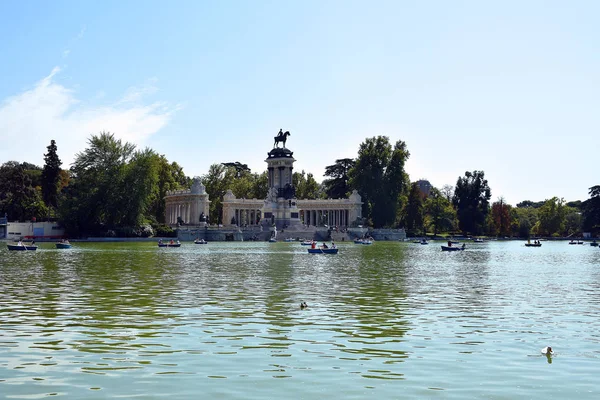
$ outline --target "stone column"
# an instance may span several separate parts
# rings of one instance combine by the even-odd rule
[[[283,177],[285,168],[284,166],[280,166],[279,168],[278,166],[279,176],[279,188],[283,188],[284,186],[283,181]]]
[[[274,168],[272,167],[268,167],[268,187],[270,188],[274,187]]]

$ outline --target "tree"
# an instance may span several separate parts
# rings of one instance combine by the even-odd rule
[[[452,230],[454,227],[454,222],[456,218],[456,214],[454,209],[444,193],[433,187],[425,202],[426,220],[436,236],[440,232]]]
[[[582,230],[582,216],[578,209],[573,207],[566,206],[565,215],[564,229],[566,234],[569,235],[580,234]]]
[[[240,177],[244,172],[250,173],[251,171],[247,164],[243,164],[237,161],[235,162],[231,162],[223,163],[224,166],[234,168],[236,172],[236,177]]]
[[[422,232],[424,223],[424,210],[423,197],[416,181],[411,186],[411,187],[406,208],[405,226],[409,235],[418,235]]]
[[[404,165],[410,154],[407,150],[405,142],[397,141],[393,149],[387,136],[377,136],[379,137],[368,138],[360,145],[358,156],[354,165],[348,172],[350,187],[357,190],[363,199],[363,216],[372,222],[375,227],[391,226],[396,222],[397,210],[402,206],[399,202],[400,195],[407,192],[408,177],[404,170]]]
[[[59,214],[68,232],[72,234],[78,234],[84,232],[90,232],[101,234],[138,218],[138,216],[124,215],[132,210],[132,205],[126,206],[127,202],[132,201],[128,194],[130,189],[127,185],[132,181],[127,178],[127,164],[134,153],[135,145],[128,143],[123,143],[115,138],[112,133],[102,132],[98,136],[92,135],[88,142],[89,147],[82,152],[77,154],[71,170],[73,179],[64,196],[59,203]]]
[[[45,163],[42,172],[41,179],[42,197],[48,207],[57,208],[58,195],[61,181],[61,167],[62,163],[57,154],[57,148],[55,140],[51,140],[50,145],[46,147],[48,151],[44,156]]]
[[[513,222],[513,233],[517,234],[519,237],[526,238],[530,237],[531,232],[533,227],[537,224],[538,218],[538,209],[531,207],[516,207],[511,210]]]
[[[391,159],[385,171],[383,188],[385,192],[383,194],[383,219],[386,225],[396,225],[400,223],[398,216],[398,211],[404,208],[403,202],[405,198],[403,195],[409,193],[410,189],[410,180],[408,175],[405,171],[405,164],[410,155],[407,149],[405,142],[401,141],[397,141],[392,152]]]
[[[304,170],[300,173],[294,172],[292,176],[292,182],[296,190],[296,198],[301,199],[318,199],[320,192],[320,186],[314,178],[312,173],[306,174]]]
[[[147,218],[158,223],[164,223],[166,209],[165,198],[168,191],[187,189],[191,184],[191,179],[185,176],[181,167],[175,162],[170,163],[164,155],[155,155],[158,178],[157,185],[149,200],[148,209],[146,213]]]
[[[489,200],[491,197],[491,191],[486,180],[484,178],[484,172],[476,170],[472,172],[467,171],[464,177],[459,177],[456,184],[453,200],[453,203],[456,209],[459,222],[459,228],[465,233],[480,234],[484,226],[489,207]]]
[[[566,213],[565,201],[554,196],[553,198],[545,201],[543,206],[538,209],[538,234],[550,236],[550,235],[563,233]]]
[[[132,158],[125,168],[123,182],[124,186],[127,190],[126,195],[123,199],[120,214],[119,225],[129,227],[137,227],[147,222],[155,198],[159,192],[160,168],[160,156],[150,149],[146,148],[145,150],[135,152]]]
[[[332,178],[330,179],[325,179],[323,183],[326,195],[330,198],[334,199],[347,197],[350,190],[349,183],[349,177],[348,173],[355,163],[354,159],[348,158],[335,160],[335,164],[326,167],[324,176]]]
[[[595,185],[597,186],[590,187],[589,190],[590,199],[583,202],[581,206],[582,210],[583,224],[583,229],[588,232],[590,232],[596,236],[600,233],[600,185]]]
[[[504,198],[500,197],[497,201],[492,204],[492,210],[491,208],[493,222],[493,226],[495,233],[502,236],[506,236],[510,235],[511,231],[512,222],[511,211],[511,206],[505,203]]]
[[[524,200],[516,205],[517,208],[540,208],[544,203],[544,201],[536,202],[535,202],[528,200]]]
[[[262,172],[264,173],[258,174],[253,174],[253,179],[252,198],[261,199],[265,199],[267,195],[269,187],[268,186],[268,175],[267,171]]]
[[[451,185],[445,184],[440,191],[443,196],[450,202],[452,199],[454,192],[454,187]]]
[[[39,218],[47,215],[47,209],[41,197],[41,192],[32,187],[31,178],[24,166],[15,161],[9,161],[0,166],[0,215],[8,214],[9,218],[13,220],[29,220],[34,217]]]
[[[222,200],[227,190],[233,186],[234,177],[236,173],[234,168],[229,168],[221,164],[212,164],[209,168],[208,173],[202,177],[202,181],[205,185],[206,191],[211,201],[210,206],[209,218],[212,223],[222,223]]]

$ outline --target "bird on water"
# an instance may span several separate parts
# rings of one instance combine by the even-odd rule
[[[552,355],[554,353],[552,347],[548,346],[541,349],[541,353],[548,356]]]

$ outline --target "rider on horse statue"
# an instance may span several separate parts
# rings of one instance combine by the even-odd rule
[[[274,148],[277,147],[279,142],[283,142],[283,148],[285,148],[285,145],[287,140],[287,136],[291,135],[291,133],[289,131],[283,132],[281,128],[280,130],[277,135],[277,136],[274,137]]]

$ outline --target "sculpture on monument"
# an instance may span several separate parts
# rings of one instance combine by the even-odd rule
[[[282,141],[283,145],[282,147],[285,148],[286,140],[287,142],[287,137],[291,135],[292,134],[288,131],[283,132],[281,128],[280,130],[277,135],[277,136],[274,137],[274,144],[273,148],[278,147],[278,143]]]

